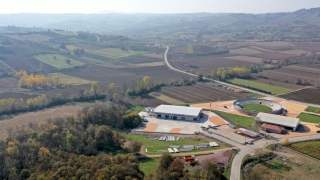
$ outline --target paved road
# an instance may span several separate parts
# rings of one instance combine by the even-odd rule
[[[241,171],[241,167],[242,161],[246,154],[253,150],[264,146],[268,144],[272,144],[280,142],[283,142],[286,138],[278,140],[280,141],[268,140],[261,140],[257,141],[254,145],[248,145],[246,146],[238,143],[216,134],[209,134],[207,133],[206,135],[210,136],[216,139],[229,144],[236,147],[241,148],[241,150],[235,157],[232,163],[231,173],[230,178],[232,180],[240,180]],[[268,97],[275,98],[287,101],[294,103],[301,104],[308,106],[320,107],[320,105],[311,104],[288,100],[260,92],[249,89],[234,85],[219,81],[208,78],[203,78],[205,79],[217,82],[224,85],[244,90],[258,94]],[[290,143],[291,142],[297,142],[310,140],[315,139],[320,139],[320,134],[314,134],[312,135],[288,138]],[[167,54],[169,50],[169,46],[166,46],[166,50],[164,56],[164,60],[167,66],[171,69],[181,73],[187,74],[193,76],[197,76],[197,75],[180,70],[173,67],[169,63],[167,58]]]

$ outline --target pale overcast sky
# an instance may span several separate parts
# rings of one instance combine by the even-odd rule
[[[134,13],[138,12],[145,13],[181,13],[204,12],[211,12],[215,13],[222,12],[251,13],[285,12],[293,11],[304,8],[320,7],[320,0],[0,0],[1,3],[0,8],[0,14],[5,13],[24,13],[28,12],[39,13],[93,13],[105,10],[128,13]]]

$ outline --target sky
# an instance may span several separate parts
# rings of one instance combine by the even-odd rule
[[[21,13],[87,13],[97,13],[106,10],[125,13],[188,13],[201,12],[222,13],[220,12],[229,13],[255,13],[290,12],[305,8],[320,7],[320,0],[0,0],[1,3],[0,8],[0,14]]]

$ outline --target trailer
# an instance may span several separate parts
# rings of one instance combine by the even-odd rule
[[[173,148],[173,149],[175,153],[179,153],[179,150],[177,148]]]

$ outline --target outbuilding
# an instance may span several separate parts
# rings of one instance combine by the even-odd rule
[[[261,130],[265,131],[269,133],[285,134],[286,133],[286,129],[284,127],[270,124],[265,123],[261,125]]]
[[[299,118],[295,118],[278,115],[270,114],[261,112],[257,114],[256,119],[257,120],[261,121],[263,123],[271,124],[280,126],[292,129],[293,131],[297,131],[296,130],[300,123],[300,119]]]
[[[191,120],[198,121],[203,115],[202,108],[189,107],[183,106],[164,105],[161,105],[155,108],[153,113],[155,114],[157,118],[161,118],[177,120]]]
[[[256,138],[260,137],[260,134],[256,132],[243,128],[239,128],[237,132],[237,133],[245,135],[252,138]]]

